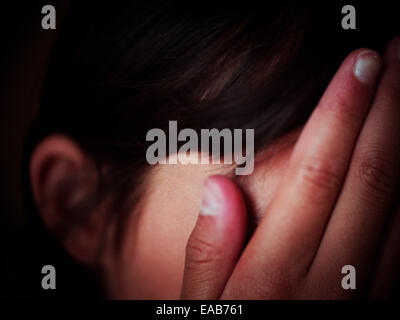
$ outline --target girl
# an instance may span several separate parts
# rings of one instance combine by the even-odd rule
[[[382,51],[394,30],[386,31],[385,37],[365,39],[363,32],[351,38],[341,30],[336,7],[301,8],[296,2],[248,8],[234,5],[216,7],[206,3],[185,5],[172,1],[148,1],[144,4],[71,4],[50,61],[40,109],[27,144],[27,172],[29,176],[31,200],[41,222],[74,261],[95,273],[104,297],[142,299],[256,299],[386,297],[393,294],[399,253],[399,214],[393,214],[399,173],[400,65],[400,41],[397,37]],[[146,160],[146,133],[155,127],[168,132],[169,121],[177,121],[179,128],[204,129],[254,129],[256,149],[253,174],[239,177],[234,174],[235,165],[150,165]],[[345,279],[342,270],[356,273],[356,283]]]

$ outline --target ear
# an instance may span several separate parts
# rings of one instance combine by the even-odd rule
[[[82,264],[89,265],[95,261],[102,234],[104,220],[104,213],[98,209],[97,200],[98,173],[92,159],[84,153],[82,149],[68,137],[60,135],[53,135],[46,138],[37,145],[30,158],[30,176],[33,195],[40,214],[47,228],[60,239],[62,244],[70,255]]]

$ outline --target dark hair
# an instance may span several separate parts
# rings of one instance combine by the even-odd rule
[[[231,2],[222,4],[204,2],[183,4],[177,1],[147,1],[142,2],[72,2],[56,43],[48,69],[39,113],[28,138],[26,158],[41,139],[53,133],[63,133],[74,139],[100,166],[107,164],[111,170],[101,176],[95,205],[100,202],[104,194],[113,195],[113,213],[125,214],[138,201],[140,186],[148,167],[145,158],[147,144],[145,140],[147,131],[152,128],[167,129],[169,120],[177,120],[181,128],[254,128],[256,149],[262,148],[272,140],[304,123],[316,105],[327,84],[342,60],[353,49],[366,45],[380,51],[391,35],[387,33],[382,37],[369,38],[368,29],[344,31],[341,27],[341,7],[337,5],[315,5],[307,8],[295,2],[238,5]],[[119,217],[121,231],[124,220]]]

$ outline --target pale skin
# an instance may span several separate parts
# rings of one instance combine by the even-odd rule
[[[344,299],[362,296],[384,298],[391,290],[393,276],[400,266],[400,211],[395,205],[400,169],[400,37],[389,44],[383,57],[368,48],[354,51],[344,60],[306,125],[278,139],[256,157],[254,174],[233,179],[228,166],[196,165],[165,165],[156,167],[148,173],[145,189],[140,205],[134,207],[128,219],[120,253],[111,245],[115,230],[115,222],[105,222],[106,206],[97,209],[88,221],[70,231],[61,241],[68,253],[80,263],[101,270],[108,297],[134,299],[326,299]],[[92,159],[67,136],[53,135],[42,141],[32,154],[30,172],[34,197],[45,224],[53,233],[64,219],[58,211],[57,185],[75,175],[80,177],[86,187],[72,188],[69,205],[82,198],[97,180]],[[340,286],[343,265],[353,265],[357,271],[357,290],[345,290]],[[250,200],[258,227],[245,243]],[[360,69],[359,59],[364,59],[364,70]],[[391,220],[389,230],[383,228]]]

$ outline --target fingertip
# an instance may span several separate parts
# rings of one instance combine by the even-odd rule
[[[203,200],[199,216],[195,226],[188,240],[186,247],[185,269],[181,297],[185,299],[215,299],[219,298],[242,250],[245,238],[246,225],[244,200],[239,189],[234,182],[224,176],[209,176],[204,183]]]
[[[204,183],[203,200],[201,210],[201,214],[211,215],[228,213],[241,214],[246,211],[244,198],[240,189],[231,179],[221,175],[214,175],[207,177]]]
[[[317,115],[319,113],[318,109],[327,109],[337,111],[341,112],[341,110],[336,110],[339,105],[347,112],[350,105],[355,111],[355,115],[362,114],[363,116],[369,107],[371,98],[382,68],[382,58],[376,51],[366,48],[359,48],[348,55],[341,65],[324,93],[316,111]]]
[[[221,175],[212,175],[205,180],[204,185],[202,205],[200,211],[200,216],[213,217],[216,224],[216,228],[222,233],[229,233],[234,232],[236,236],[235,238],[240,242],[245,235],[245,231],[247,227],[247,215],[245,201],[241,191],[237,185],[230,179]],[[229,240],[233,240],[231,236]]]
[[[376,52],[370,49],[362,49],[357,51],[354,64],[353,72],[355,76],[361,83],[368,84],[375,84],[381,69],[382,61],[380,55]]]

